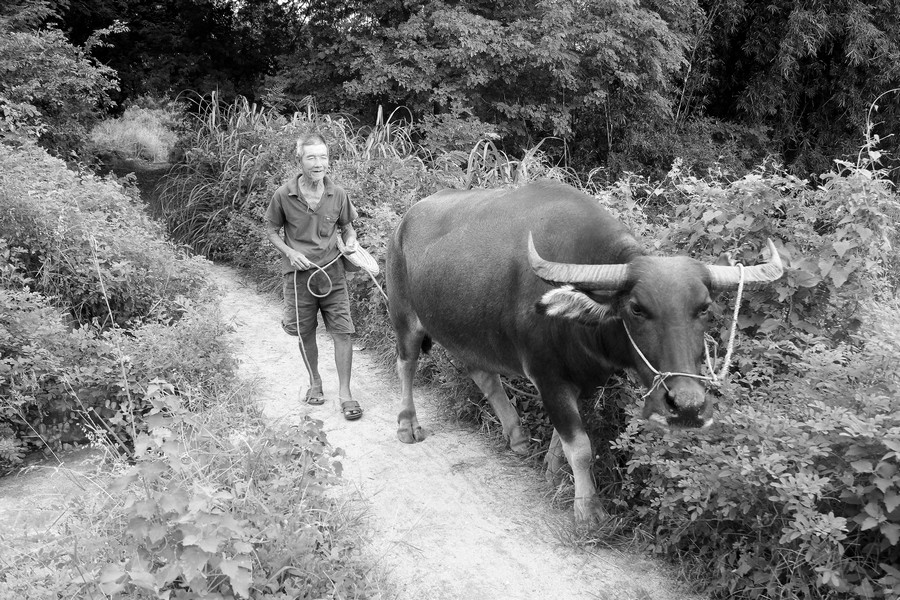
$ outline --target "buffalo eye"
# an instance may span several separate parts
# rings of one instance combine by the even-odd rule
[[[697,316],[701,318],[708,317],[711,305],[710,303],[706,303],[699,308],[697,312]]]
[[[631,302],[629,306],[629,310],[633,316],[647,319],[648,315],[644,308],[639,304],[635,302]]]

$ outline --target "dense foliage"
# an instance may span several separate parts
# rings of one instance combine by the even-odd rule
[[[704,0],[619,2],[434,0],[350,2],[332,0],[239,2],[208,0],[43,2],[18,0],[16,5],[52,8],[33,23],[56,23],[79,48],[97,32],[111,28],[107,46],[88,43],[90,55],[115,71],[122,85],[114,100],[128,101],[145,94],[219,91],[227,102],[240,95],[289,111],[314,99],[320,110],[370,121],[378,106],[403,107],[416,124],[437,120],[454,127],[498,133],[498,147],[515,155],[554,135],[547,149],[583,172],[604,164],[610,181],[630,169],[662,177],[675,158],[682,157],[704,170],[723,163],[741,174],[772,153],[799,176],[816,176],[828,169],[831,157],[852,155],[864,130],[868,105],[883,92],[900,87],[900,11],[895,3],[861,0],[834,3],[811,0],[783,0],[767,4],[735,0]],[[900,118],[896,93],[881,98],[876,130],[894,150],[899,140],[889,137]],[[35,36],[61,35],[50,30],[36,30]]]
[[[677,114],[682,118],[695,112],[753,127],[766,127],[780,155],[800,173],[817,174],[827,171],[834,157],[855,153],[866,124],[865,116],[870,105],[881,93],[899,86],[900,75],[900,5],[870,0],[834,2],[814,0],[779,0],[765,4],[743,0],[703,0],[695,24],[689,67],[684,76]],[[883,99],[877,134],[884,136],[896,131],[900,110],[897,95]],[[886,142],[896,155],[898,141],[892,138]]]
[[[233,388],[211,395],[202,390],[190,396],[179,395],[171,384],[156,379],[146,387],[146,430],[137,436],[132,464],[120,464],[108,482],[97,482],[109,493],[101,495],[84,494],[65,500],[66,527],[52,527],[34,539],[8,538],[4,558],[9,561],[0,578],[0,597],[42,599],[96,597],[139,599],[167,597],[270,598],[366,597],[368,581],[357,551],[359,540],[353,533],[353,515],[325,495],[341,474],[340,452],[329,445],[319,423],[307,419],[291,427],[270,427],[245,389]]]
[[[665,433],[640,428],[633,421],[612,446],[629,456],[624,490],[634,511],[654,533],[654,550],[674,554],[710,575],[712,589],[719,593],[771,598],[823,597],[832,592],[856,598],[895,598],[900,591],[900,574],[894,566],[900,559],[900,383],[892,367],[900,342],[895,325],[899,308],[896,301],[899,198],[869,160],[857,165],[838,163],[838,169],[822,175],[823,185],[815,190],[785,173],[761,171],[730,183],[703,181],[672,171],[669,218],[658,245],[668,251],[687,250],[708,261],[726,251],[748,265],[766,237],[781,240],[787,275],[770,287],[745,294],[732,384],[720,390],[719,412],[722,423],[707,433]]]
[[[91,123],[112,106],[109,93],[117,88],[116,72],[92,58],[90,50],[101,43],[102,36],[111,30],[96,31],[83,47],[73,46],[62,31],[53,27],[41,28],[40,23],[51,13],[45,2],[7,4],[0,11],[0,132],[0,138],[27,139],[40,139],[44,146],[64,156],[79,148]]]
[[[69,171],[62,162],[30,144],[15,150],[0,144],[0,251],[2,258],[0,301],[0,419],[0,471],[18,464],[27,452],[84,441],[91,428],[100,427],[123,446],[140,424],[141,395],[151,378],[165,377],[187,389],[229,376],[234,366],[224,341],[225,327],[210,316],[204,304],[211,288],[203,261],[166,242],[163,230],[148,219],[138,201],[116,182]]]

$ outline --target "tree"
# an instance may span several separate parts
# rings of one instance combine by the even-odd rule
[[[260,90],[264,78],[274,71],[276,57],[287,51],[296,25],[296,14],[292,7],[276,0],[249,0],[241,2],[222,0],[82,0],[70,2],[60,21],[67,29],[71,39],[78,41],[86,38],[93,30],[119,20],[129,29],[109,38],[114,46],[97,50],[98,58],[118,72],[121,79],[121,100],[146,94],[177,94],[189,90],[203,95],[218,89],[220,97],[227,101],[239,94],[253,99]]]
[[[406,105],[419,117],[432,114],[469,111],[480,119],[497,125],[511,148],[527,146],[546,136],[559,136],[602,158],[620,142],[630,121],[660,117],[670,113],[669,82],[684,61],[685,38],[670,25],[684,18],[683,12],[696,5],[692,2],[662,3],[621,0],[542,0],[536,3],[513,0],[502,2],[435,0],[403,3],[403,10],[390,10],[383,1],[361,6],[329,21],[316,21],[323,12],[311,11],[296,53],[281,61],[279,77],[293,85],[292,91],[299,96],[320,90],[338,106]],[[314,1],[311,6],[331,3]]]
[[[26,0],[5,8],[0,14],[0,86],[0,138],[38,138],[44,146],[58,154],[66,154],[80,147],[87,128],[110,103],[109,92],[117,88],[115,72],[91,59],[89,52],[91,45],[96,44],[105,31],[97,32],[84,48],[71,45],[62,32],[52,27],[39,27],[52,14],[53,8],[48,2]]]
[[[882,92],[900,86],[900,3],[878,0],[775,0],[763,3],[750,0],[702,0],[705,19],[699,20],[690,74],[683,80],[684,96],[679,115],[700,114],[767,127],[778,144],[784,159],[802,174],[825,172],[835,156],[854,153],[863,139],[866,114],[870,103]],[[900,106],[895,96],[883,104],[877,119],[885,123],[881,133],[895,131],[900,123]]]

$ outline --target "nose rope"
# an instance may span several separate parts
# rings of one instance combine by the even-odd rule
[[[669,377],[678,376],[691,378],[719,384],[727,378],[733,351],[739,310],[742,299],[744,284],[744,266],[738,262],[740,273],[738,286],[729,334],[729,340],[720,374],[716,373],[713,360],[709,349],[710,343],[716,344],[708,335],[704,335],[704,349],[706,362],[710,375],[706,375],[678,372],[661,372],[652,365],[638,346],[631,334],[625,321],[623,319],[623,325],[628,338],[634,349],[647,367],[654,375],[651,385],[646,393],[642,395],[642,399],[646,398],[661,386],[669,393],[672,393],[665,382]]]

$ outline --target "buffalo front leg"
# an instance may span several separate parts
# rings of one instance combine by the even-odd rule
[[[470,376],[485,395],[501,423],[504,435],[509,442],[511,449],[518,454],[527,455],[530,451],[530,438],[527,431],[522,425],[517,411],[503,388],[499,375],[480,370],[473,369],[468,372]]]
[[[546,381],[533,381],[543,397],[545,406],[566,459],[572,468],[575,488],[574,508],[575,518],[577,522],[598,522],[606,519],[607,515],[599,501],[591,472],[592,452],[590,440],[584,428],[578,409],[577,401],[578,395],[574,386],[553,379]]]

